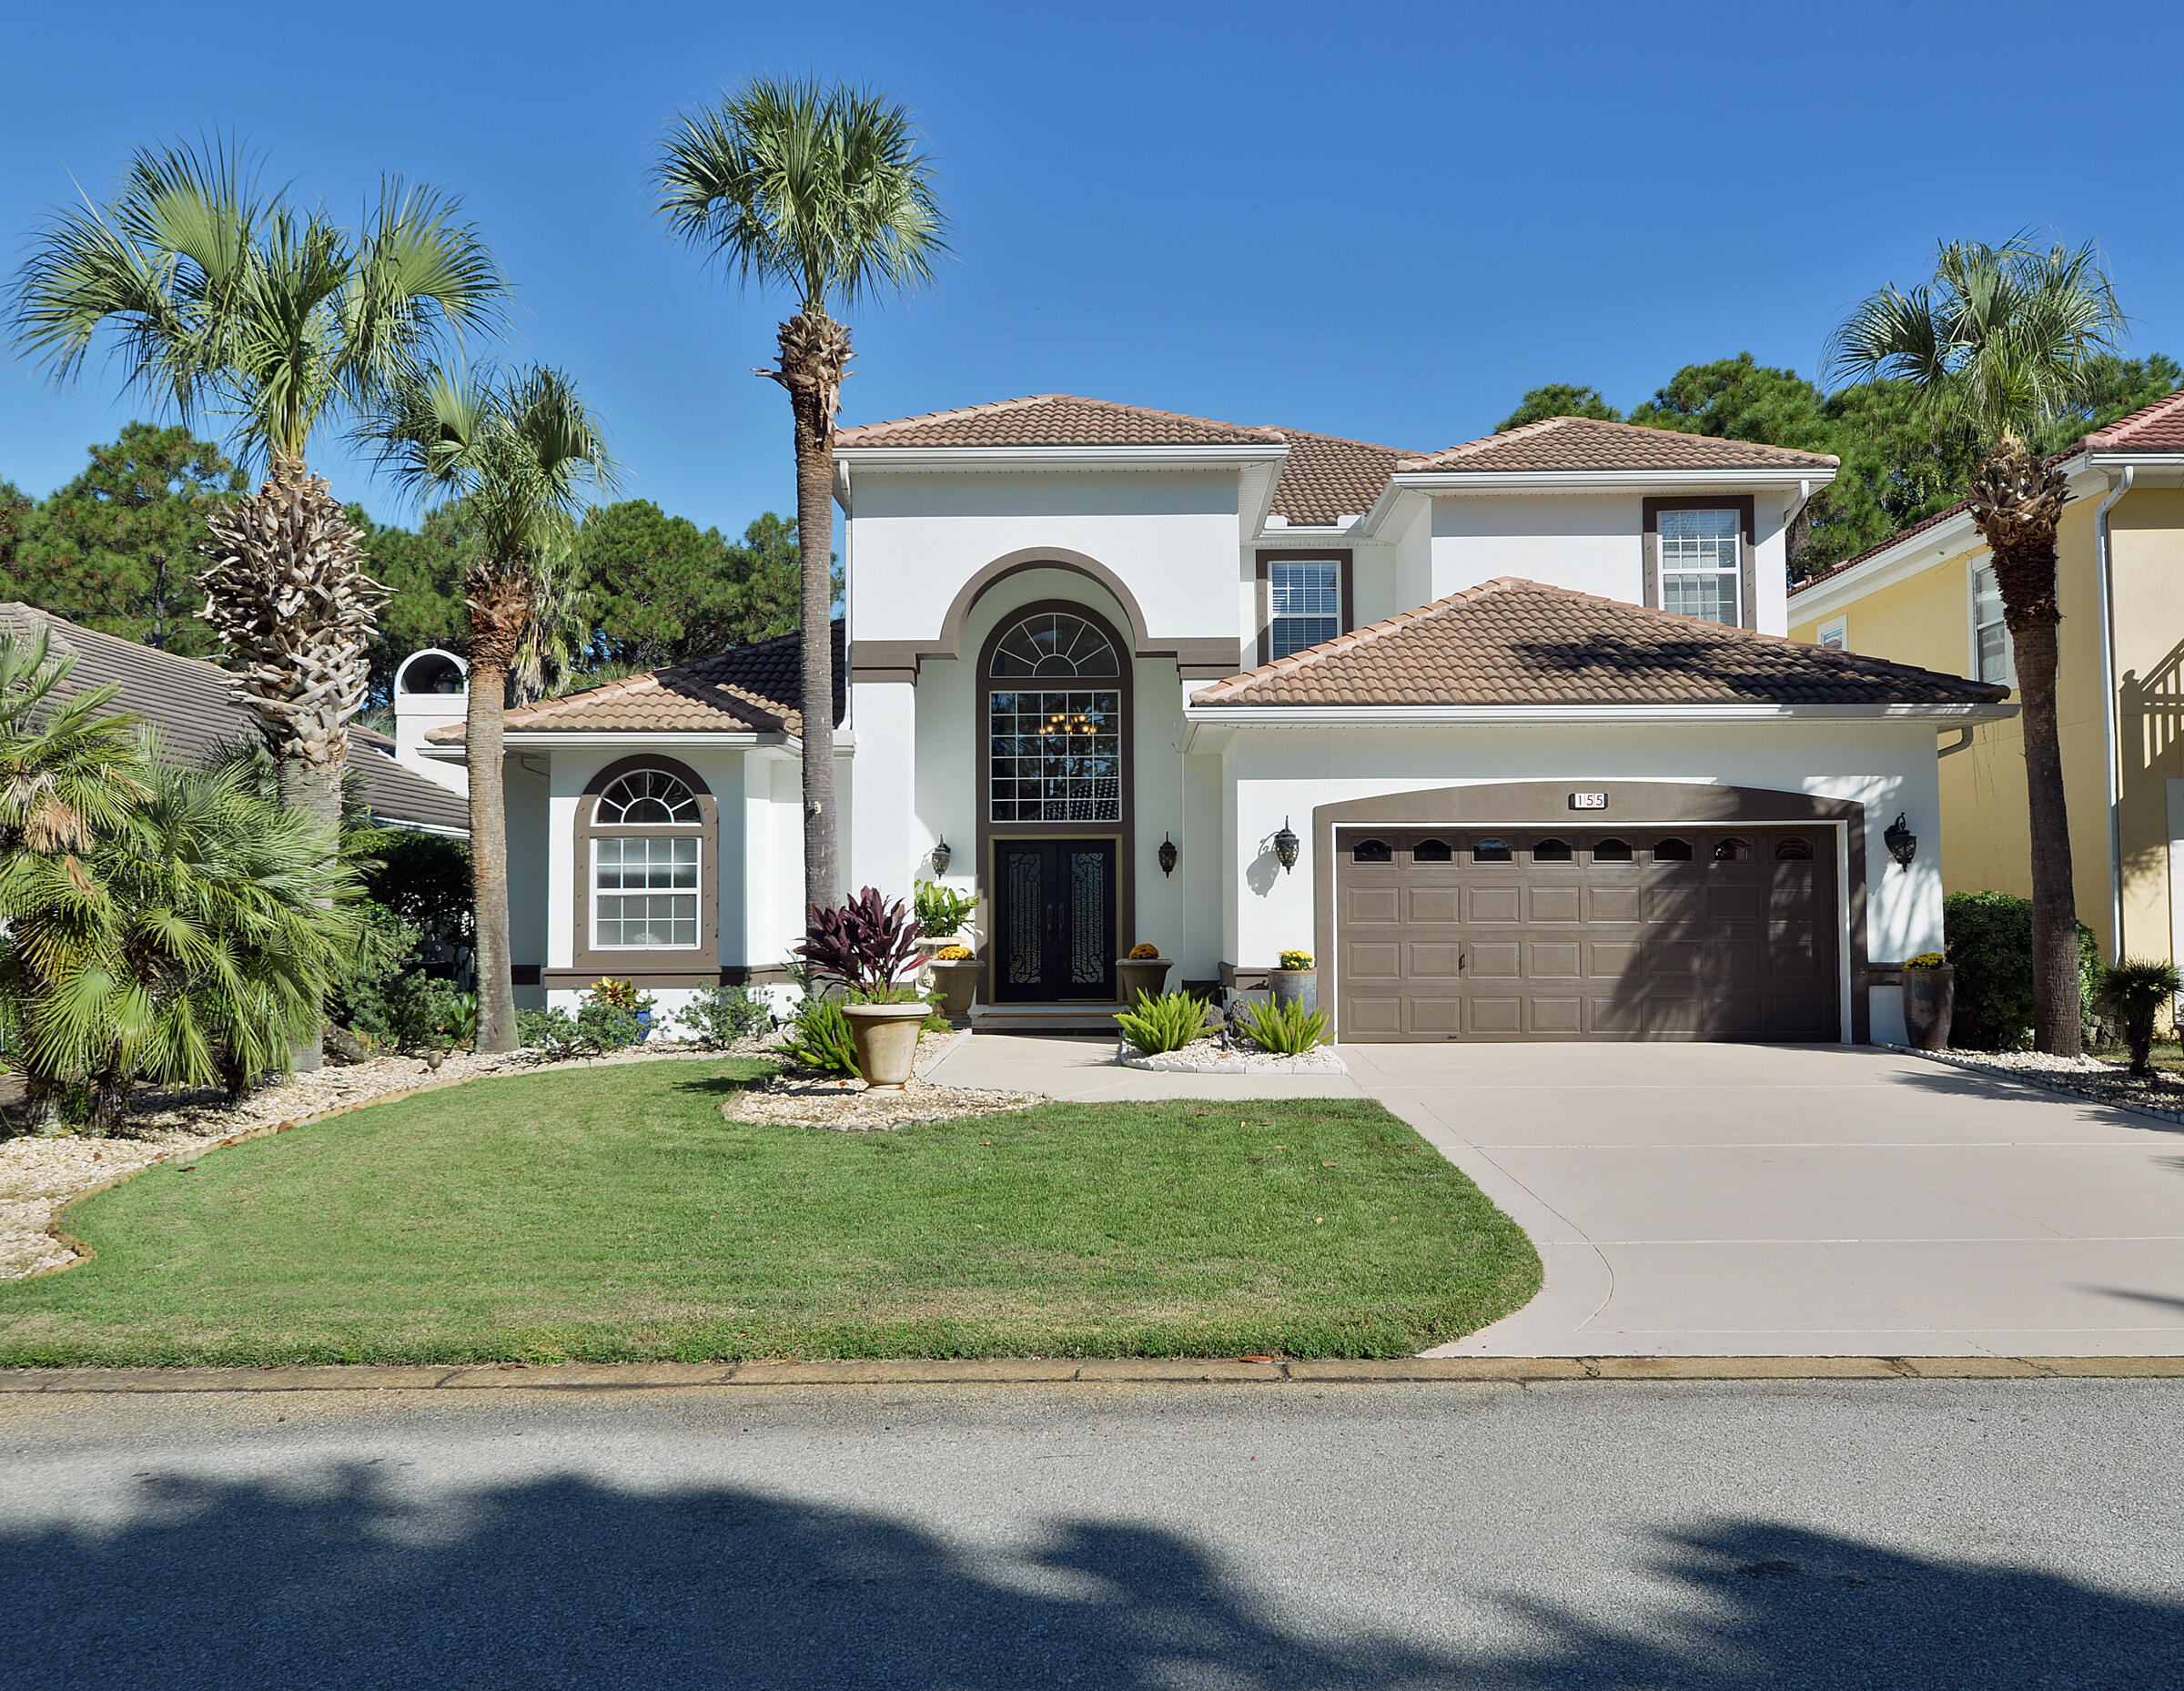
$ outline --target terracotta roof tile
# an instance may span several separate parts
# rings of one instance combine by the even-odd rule
[[[2078,447],[2096,451],[2184,451],[2184,390],[2179,391],[2084,436]]]
[[[1483,472],[1713,469],[1814,469],[1836,467],[1839,461],[1833,456],[1584,418],[1557,416],[1396,465],[1402,471]]]
[[[1200,690],[1194,704],[1287,706],[1974,704],[2003,700],[2006,688],[1882,660],[1747,632],[1527,581],[1507,578],[1488,582]]]
[[[1418,455],[1409,451],[1285,428],[1277,430],[1289,443],[1289,449],[1272,502],[1272,510],[1292,523],[1330,525],[1343,516],[1360,516],[1372,509],[1396,464]]]
[[[862,425],[837,431],[836,447],[959,447],[1197,446],[1279,445],[1284,438],[1279,430],[1232,424],[1162,410],[1062,394],[1041,394],[978,406]]]
[[[744,732],[801,734],[801,634],[793,633],[511,710],[504,720],[511,733]],[[838,725],[844,709],[842,623],[833,623],[835,714]],[[460,743],[462,726],[452,725],[427,736],[443,743]]]

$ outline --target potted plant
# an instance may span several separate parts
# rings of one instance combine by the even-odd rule
[[[931,955],[949,947],[960,946],[975,953],[979,939],[969,920],[982,899],[978,893],[963,894],[937,882],[919,881],[915,886],[911,909],[918,929],[917,948]]]
[[[938,1012],[957,1027],[967,1023],[982,967],[968,946],[950,943],[934,953],[926,967],[939,998]]]
[[[812,906],[805,939],[797,950],[815,976],[838,983],[844,994],[843,1013],[851,1025],[859,1070],[870,1089],[903,1090],[913,1075],[918,1034],[932,1008],[903,977],[916,971],[918,925],[901,900],[889,906],[876,889],[866,886],[853,898],[833,911]]]
[[[1269,972],[1269,982],[1274,1003],[1278,1006],[1294,1006],[1309,1014],[1316,1009],[1317,972],[1311,953],[1300,950],[1284,950],[1279,955],[1279,967]]]
[[[1127,1006],[1136,1006],[1140,997],[1158,998],[1163,993],[1165,979],[1173,961],[1162,957],[1156,947],[1147,943],[1134,945],[1126,957],[1117,960],[1116,967],[1119,1000]]]
[[[1902,996],[1907,1041],[1916,1050],[1940,1050],[1947,1048],[1954,1009],[1955,971],[1943,954],[1929,952],[1908,958],[1902,967]]]

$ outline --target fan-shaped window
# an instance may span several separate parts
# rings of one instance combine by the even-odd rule
[[[1417,843],[1411,854],[1415,862],[1448,863],[1452,860],[1451,849],[1447,843],[1437,839],[1431,839]]]
[[[598,798],[594,821],[599,825],[697,825],[702,819],[696,796],[685,783],[662,770],[637,770],[614,781]]]
[[[1538,841],[1532,848],[1532,856],[1534,863],[1568,863],[1573,861],[1572,848],[1565,842],[1553,837]]]
[[[1633,849],[1627,842],[1614,838],[1603,838],[1593,845],[1592,855],[1595,863],[1628,863],[1633,861]]]
[[[1474,845],[1471,855],[1474,862],[1507,863],[1513,861],[1513,853],[1507,842],[1498,839],[1483,839]]]
[[[1027,616],[1008,632],[993,652],[991,673],[994,676],[1055,678],[1114,677],[1120,675],[1118,657],[1107,636],[1086,619],[1065,613],[1045,612]]]
[[[1690,862],[1693,858],[1692,847],[1687,841],[1673,837],[1661,840],[1654,846],[1653,855],[1655,862]]]
[[[1353,848],[1352,855],[1354,863],[1386,864],[1392,862],[1392,850],[1386,842],[1374,839],[1359,842]]]
[[[1748,860],[1752,855],[1747,843],[1738,838],[1729,837],[1717,841],[1711,855],[1715,862],[1730,862]]]
[[[1811,861],[1814,857],[1814,851],[1809,841],[1793,837],[1778,840],[1773,855],[1777,861]]]

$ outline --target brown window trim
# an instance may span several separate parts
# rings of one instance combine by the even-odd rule
[[[1645,498],[1643,502],[1643,602],[1647,608],[1660,609],[1662,604],[1658,518],[1663,511],[1732,510],[1740,513],[1739,627],[1756,631],[1755,500],[1750,495],[1696,495]]]
[[[721,864],[718,803],[693,769],[673,758],[648,754],[618,759],[593,775],[579,799],[574,831],[574,928],[571,939],[571,969],[590,979],[683,975],[710,978],[719,967],[718,898]],[[626,835],[632,832],[701,838],[699,942],[693,948],[593,948],[590,928],[592,840],[604,835]],[[646,768],[661,770],[684,782],[697,797],[701,819],[696,825],[645,825],[642,829],[603,828],[593,822],[599,798],[608,786],[626,774]]]
[[[1353,584],[1353,552],[1346,549],[1309,549],[1285,548],[1257,551],[1255,571],[1256,589],[1255,610],[1257,664],[1263,665],[1270,662],[1271,622],[1269,612],[1269,564],[1273,562],[1333,562],[1339,565],[1340,602],[1338,637],[1355,628]]]

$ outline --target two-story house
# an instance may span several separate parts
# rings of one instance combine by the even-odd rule
[[[2184,392],[2086,436],[2054,461],[2069,488],[2058,534],[2059,629],[2058,715],[2078,910],[2108,957],[2184,957],[2184,906],[2171,895],[2184,843]],[[1792,635],[1834,648],[1952,670],[2014,687],[2010,644],[1987,549],[1962,502],[1799,586],[1791,598]],[[2029,827],[2021,732],[2013,716],[1968,726],[1942,744],[1943,887],[2029,895]]]
[[[846,882],[905,895],[920,876],[981,892],[982,1025],[1099,1026],[1116,997],[1114,961],[1135,941],[1156,943],[1190,984],[1249,991],[1286,948],[1317,954],[1322,1001],[1344,1040],[1901,1037],[1892,965],[1940,943],[1936,732],[2006,715],[2001,685],[1787,640],[1784,531],[1835,467],[1826,457],[1579,419],[1556,419],[1432,453],[1048,394],[841,430],[836,443],[846,590],[839,763]],[[506,726],[514,957],[533,1001],[613,974],[663,995],[714,979],[771,979],[803,927],[794,640],[756,645],[511,712]],[[1898,815],[1926,842],[1899,863],[1887,841]]]

